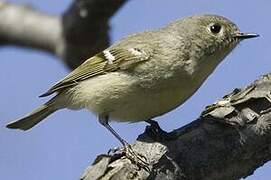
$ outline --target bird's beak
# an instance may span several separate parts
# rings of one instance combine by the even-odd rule
[[[247,39],[258,37],[259,35],[255,33],[247,33],[237,32],[235,36],[235,38],[242,40]]]

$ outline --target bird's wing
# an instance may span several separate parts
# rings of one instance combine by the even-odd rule
[[[65,88],[73,86],[79,83],[79,82],[95,76],[119,70],[125,70],[134,67],[140,63],[147,61],[151,54],[147,52],[138,48],[132,48],[128,49],[121,48],[117,49],[111,49],[105,50],[92,57],[88,59],[82,64],[74,70],[63,79],[56,84],[45,93],[39,97],[44,97],[60,91]]]

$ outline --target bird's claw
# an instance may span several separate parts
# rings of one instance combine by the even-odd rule
[[[135,152],[132,148],[130,144],[126,144],[124,147],[125,155],[126,157],[140,168],[142,168],[149,172],[150,170],[148,166],[149,166],[149,163],[147,162],[147,158],[143,155]]]
[[[130,144],[126,143],[125,144],[123,147],[119,148],[119,147],[111,149],[108,151],[108,155],[115,156],[124,156],[128,159],[133,163],[137,165],[139,168],[140,169],[142,168],[149,172],[150,172],[149,165],[148,161],[147,163],[147,158],[143,155],[135,152],[131,146]]]
[[[170,139],[170,134],[162,129],[156,121],[152,120],[149,120],[147,121],[150,125],[146,127],[146,131],[149,136],[154,140],[159,141],[164,141]]]

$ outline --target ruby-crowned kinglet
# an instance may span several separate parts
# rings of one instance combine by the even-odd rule
[[[28,130],[54,112],[63,108],[73,109],[75,110],[85,108],[98,115],[100,123],[104,126],[119,139],[124,146],[128,145],[111,127],[108,123],[109,120],[114,120],[122,122],[129,122],[146,121],[169,112],[183,103],[199,88],[204,81],[214,70],[217,66],[232,50],[242,40],[257,37],[257,34],[240,32],[239,28],[232,22],[222,16],[214,15],[196,15],[176,21],[162,28],[143,32],[131,35],[119,41],[100,53],[88,59],[81,65],[45,93],[42,97],[50,95],[54,93],[56,94],[53,98],[43,105],[24,117],[7,125],[8,128]]]

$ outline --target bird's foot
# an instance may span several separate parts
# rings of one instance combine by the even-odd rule
[[[157,141],[164,141],[170,139],[171,139],[170,133],[167,132],[162,129],[161,128],[157,122],[153,120],[147,120],[146,122],[150,124],[150,125],[146,127],[146,132],[149,136],[150,137],[154,140]]]
[[[131,145],[127,143],[124,147],[125,156],[134,163],[140,168],[142,168],[148,171],[150,171],[149,166],[148,168],[149,164],[147,161],[147,158],[143,155],[135,152],[131,146]]]
[[[135,152],[131,146],[131,145],[126,142],[123,147],[119,148],[114,148],[109,150],[108,153],[109,155],[114,156],[124,156],[128,159],[133,163],[137,165],[139,168],[140,169],[142,168],[149,172],[150,170],[148,166],[149,166],[149,163],[147,162],[147,158],[143,155]]]

